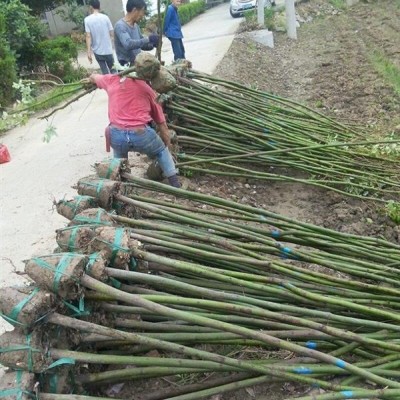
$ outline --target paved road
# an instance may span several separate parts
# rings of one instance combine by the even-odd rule
[[[50,253],[56,246],[54,231],[66,225],[66,220],[58,215],[52,206],[53,199],[69,198],[77,193],[71,187],[80,178],[93,173],[91,166],[106,157],[103,132],[107,122],[107,103],[106,94],[102,91],[98,90],[58,112],[47,121],[33,118],[25,126],[14,129],[1,138],[2,143],[6,144],[11,154],[12,159],[10,163],[0,165],[0,287],[22,282],[23,278],[12,271],[22,271],[24,267],[23,260],[35,256]],[[208,11],[183,27],[187,56],[193,63],[195,69],[208,73],[212,72],[229,48],[240,19],[234,19],[229,16],[229,4],[225,3]],[[46,126],[50,123],[57,128],[57,135],[47,144],[42,140]],[[161,56],[168,64],[172,59],[172,53],[167,39]],[[138,159],[133,173],[143,176],[144,162]],[[0,318],[0,333],[11,327]],[[87,63],[84,57],[79,61],[83,64]]]

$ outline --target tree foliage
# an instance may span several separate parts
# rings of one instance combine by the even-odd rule
[[[13,89],[12,85],[16,78],[16,66],[15,59],[11,51],[5,38],[5,32],[6,28],[4,15],[0,14],[0,69],[1,73],[0,82],[0,108],[9,104],[13,98]]]
[[[64,1],[62,0],[21,0],[22,3],[29,7],[32,13],[36,15],[39,15],[44,12],[47,11],[51,10],[64,3]]]
[[[45,26],[38,18],[32,15],[29,7],[24,4],[19,0],[7,0],[4,5],[0,8],[0,15],[3,16],[5,24],[5,38],[8,43],[10,48],[14,53],[19,69],[26,68],[32,68],[41,61],[39,58],[40,53],[37,48],[38,43],[45,37]]]

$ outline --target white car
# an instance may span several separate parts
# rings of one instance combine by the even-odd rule
[[[231,16],[235,18],[238,17],[243,16],[244,11],[248,11],[256,8],[257,6],[257,0],[230,0],[230,12]],[[267,7],[275,6],[275,1],[268,0],[264,0],[264,4],[266,8]]]

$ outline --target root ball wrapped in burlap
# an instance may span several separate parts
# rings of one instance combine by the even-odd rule
[[[36,399],[36,396],[34,392],[34,388],[36,381],[35,374],[20,370],[18,371],[10,371],[6,373],[1,377],[0,386],[0,392],[2,400],[29,400]]]
[[[79,195],[70,200],[60,200],[56,205],[57,212],[61,215],[70,220],[72,220],[75,216],[77,214],[88,208],[98,207],[98,201],[93,197],[89,196]]]
[[[56,372],[50,370],[48,373],[41,374],[40,381],[41,391],[46,393],[61,394],[70,394],[71,390],[74,386],[74,373],[70,366],[64,366],[61,368],[57,368]]]
[[[72,252],[87,253],[89,245],[95,236],[95,230],[94,230],[97,225],[74,225],[68,227],[56,230],[56,240],[58,245],[62,251],[67,252]]]
[[[88,257],[88,261],[85,268],[85,272],[92,277],[100,281],[105,282],[109,279],[105,269],[108,262],[106,254],[103,254],[103,252],[97,252],[92,254]]]
[[[31,285],[29,286],[17,286],[2,288],[0,292],[0,311],[3,318],[14,326],[17,330],[21,330],[25,332],[29,331],[39,321],[54,307],[57,298],[51,293],[40,289],[35,286]]]
[[[95,169],[98,177],[103,179],[107,179],[121,181],[121,174],[125,172],[130,172],[130,169],[128,165],[128,160],[122,159],[113,158],[113,159],[103,161],[95,164]]]
[[[31,334],[26,335],[20,332],[13,330],[15,331],[3,333],[0,337],[0,349],[2,350],[0,353],[0,364],[13,369],[19,369],[30,372],[39,373],[45,370],[52,362],[51,358],[46,358],[42,349],[46,346],[43,346],[40,334],[36,330]]]
[[[100,251],[109,261],[110,265],[116,268],[125,269],[130,261],[129,236],[128,232],[125,228],[103,227],[96,228],[96,236],[90,246],[92,252],[96,252]]]
[[[152,80],[156,76],[160,69],[161,65],[159,61],[156,57],[151,54],[145,52],[141,52],[136,56],[134,64],[136,75],[140,78],[146,80]]]
[[[86,177],[79,180],[78,185],[78,194],[94,197],[97,199],[99,206],[107,210],[110,209],[112,204],[114,195],[119,192],[120,182],[105,179],[101,179],[97,177]]]
[[[161,67],[161,68],[157,75],[152,79],[151,79],[150,83],[153,89],[157,92],[161,94],[166,93],[174,89],[177,85],[176,80],[173,75],[169,72],[167,68],[163,67]]]
[[[85,210],[78,214],[70,221],[69,226],[78,225],[83,225],[87,224],[92,225],[106,225],[111,226],[115,224],[115,222],[107,211],[101,208],[91,208],[86,210]]]
[[[57,294],[64,299],[75,299],[80,296],[81,290],[79,283],[80,279],[83,274],[88,261],[88,257],[79,254],[71,253],[60,253],[46,256],[35,257],[27,261],[25,267],[25,272],[35,281],[38,286]]]

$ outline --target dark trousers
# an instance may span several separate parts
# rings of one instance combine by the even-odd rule
[[[168,38],[170,40],[172,47],[172,48],[174,55],[174,60],[183,59],[185,59],[185,51],[182,39]]]
[[[113,69],[114,61],[113,56],[112,54],[106,55],[102,55],[94,54],[97,61],[101,69],[102,74],[111,74],[116,73],[116,69]]]

